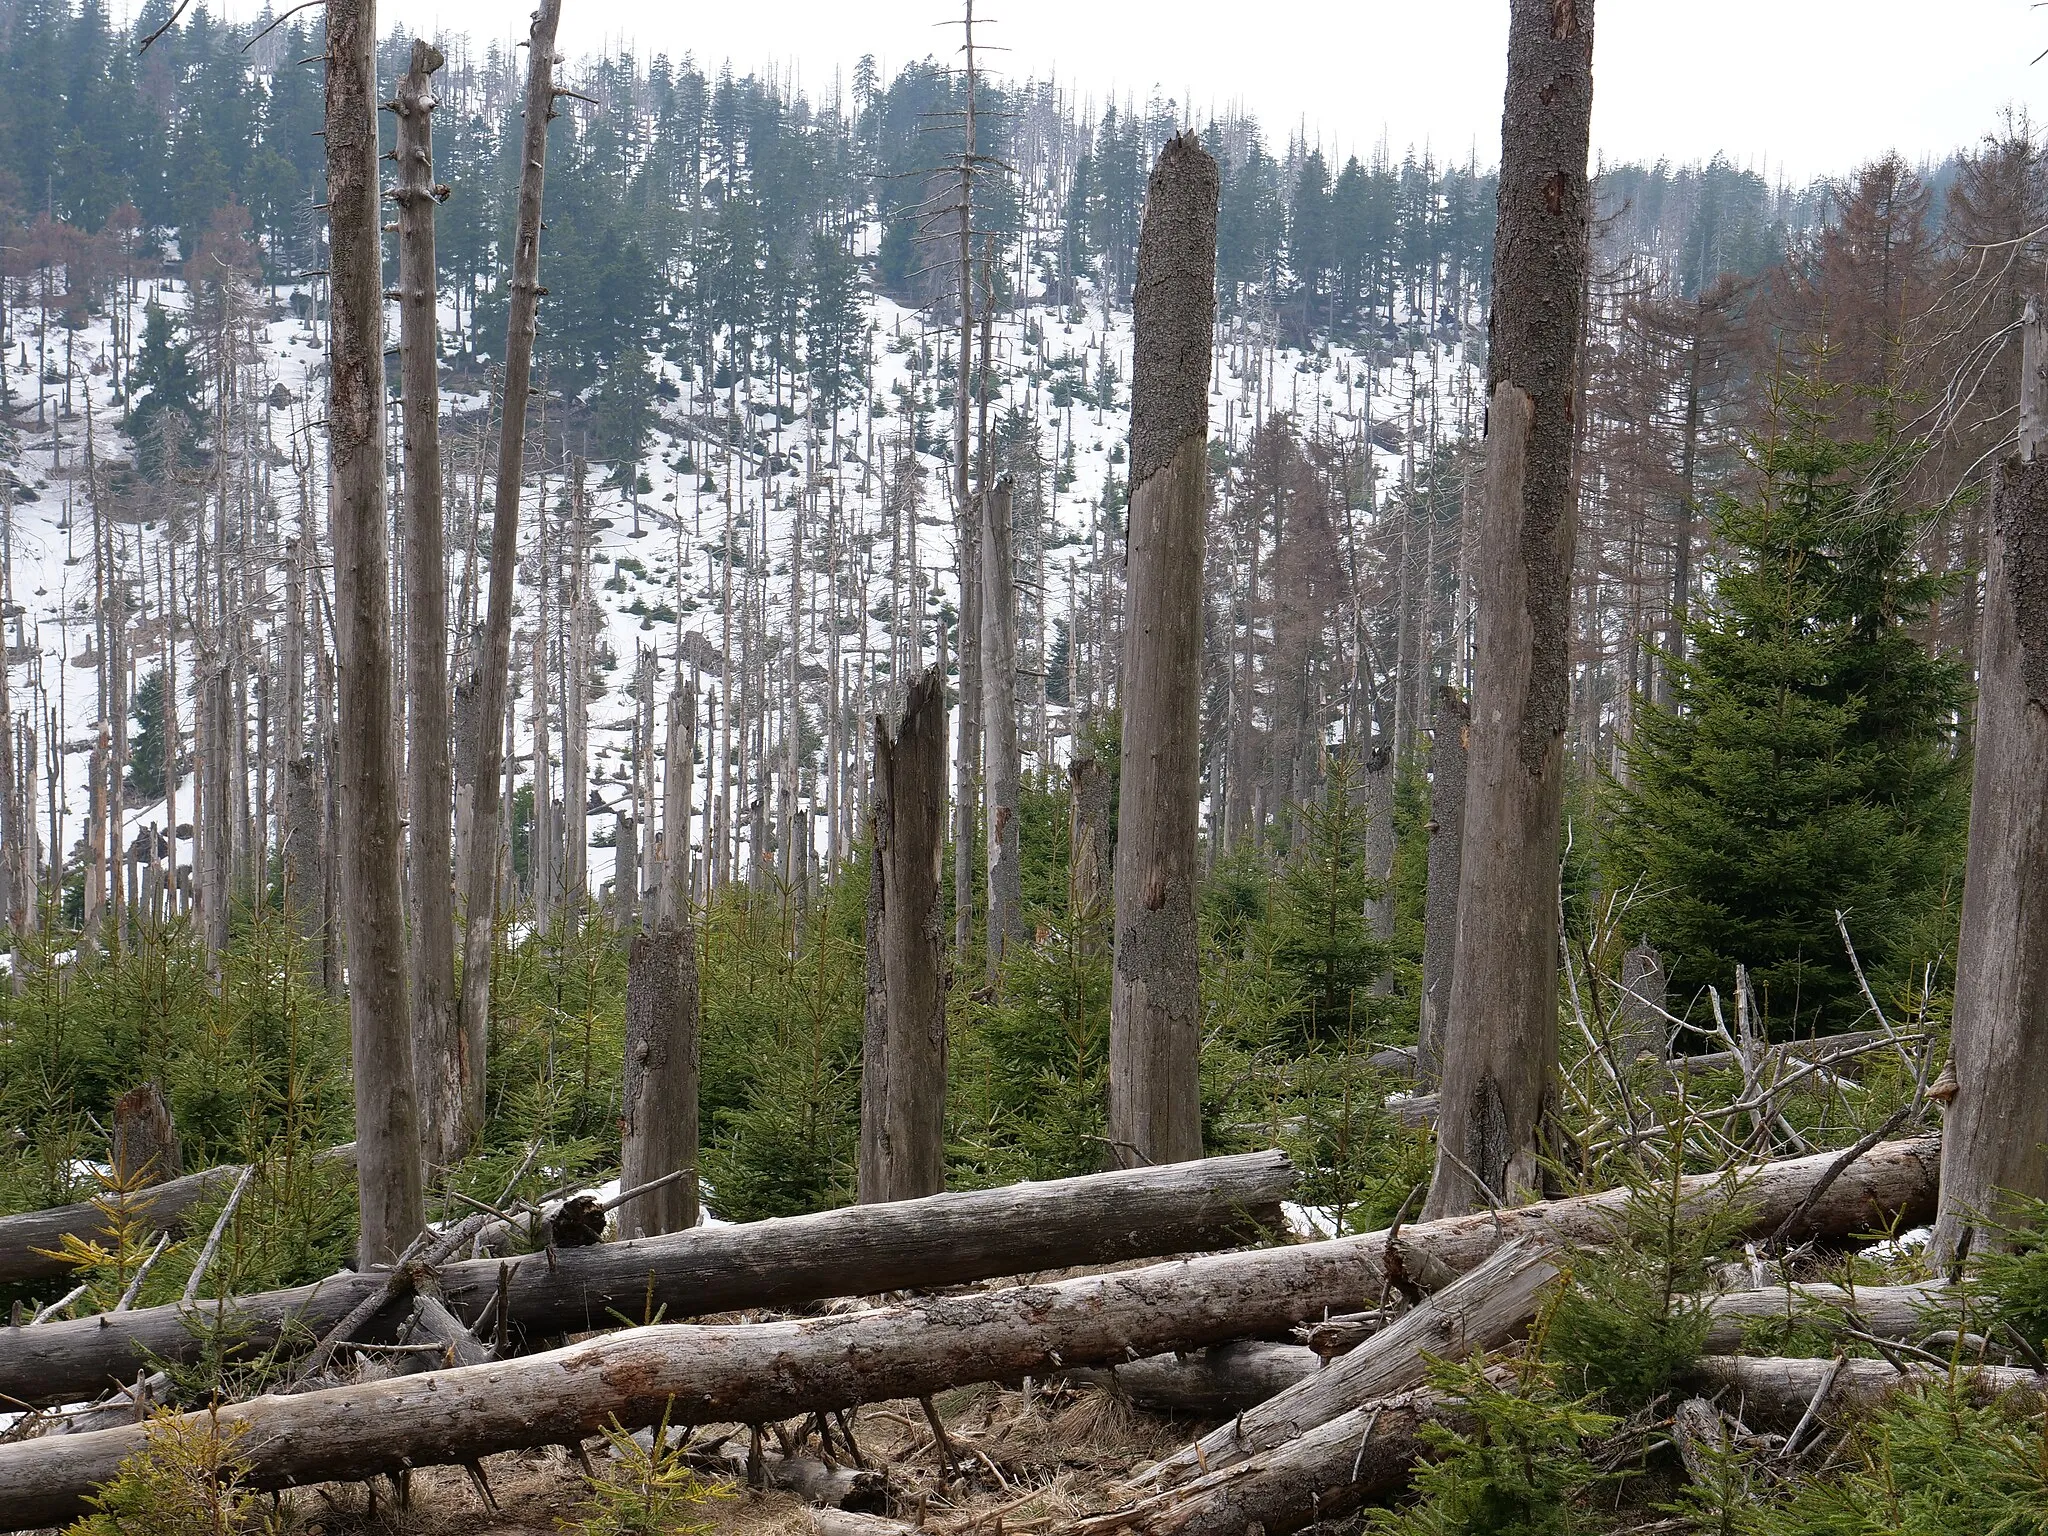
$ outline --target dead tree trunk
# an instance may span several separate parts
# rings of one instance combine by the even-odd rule
[[[413,908],[412,955],[415,1062],[425,1154],[431,1166],[444,1167],[458,1160],[475,1129],[464,1124],[465,1081],[475,1067],[464,1056],[455,992],[448,620],[439,430],[437,297],[431,114],[436,104],[430,76],[445,62],[433,45],[415,38],[409,68],[396,93],[398,242],[406,511],[404,557],[409,735],[407,766]]]
[[[1026,942],[1022,897],[1019,809],[1021,770],[1016,708],[1017,630],[1012,518],[1013,494],[1007,473],[981,498],[984,511],[980,557],[982,588],[980,656],[987,816],[987,969],[991,985],[997,980],[1005,954]]]
[[[422,1179],[406,955],[398,755],[393,729],[392,626],[385,491],[385,429],[380,212],[375,118],[375,0],[329,0],[325,118],[331,254],[330,515],[336,586],[340,847],[358,1144],[359,1264],[391,1263],[423,1226]]]
[[[632,936],[629,958],[622,1123],[621,1189],[634,1188],[684,1169],[683,1179],[635,1197],[618,1207],[618,1231],[624,1237],[653,1236],[694,1227],[697,1215],[698,1091],[698,985],[691,929],[664,919],[653,931]]]
[[[507,1312],[520,1335],[534,1338],[604,1326],[612,1311],[638,1317],[659,1308],[674,1318],[916,1287],[949,1286],[999,1276],[1218,1249],[1257,1240],[1281,1224],[1280,1204],[1295,1188],[1295,1173],[1282,1153],[1266,1152],[830,1211],[761,1223],[705,1227],[655,1238],[443,1264],[436,1275],[449,1308],[474,1322],[504,1286]],[[207,1347],[207,1336],[188,1327],[189,1309],[172,1304],[20,1329],[0,1329],[0,1392],[22,1401],[68,1403],[132,1380],[145,1355],[192,1361]],[[290,1289],[236,1298],[235,1311],[253,1349],[266,1347],[287,1324],[322,1334],[387,1285],[386,1274],[357,1272]],[[1286,1301],[1279,1328],[1355,1302],[1380,1287],[1368,1241],[1363,1261],[1343,1249],[1278,1249],[1270,1254],[1307,1254],[1282,1280],[1305,1299]]]
[[[476,779],[470,790],[474,810],[468,870],[459,873],[466,904],[460,1020],[465,1059],[474,1066],[464,1107],[465,1122],[480,1125],[484,1111],[484,1064],[503,810],[503,772],[525,429],[539,294],[539,248],[547,125],[553,115],[555,43],[561,0],[538,0],[529,32],[529,72],[525,100],[520,179],[510,282],[504,376],[490,554],[489,593],[485,635],[467,688],[475,695],[476,744],[464,757],[475,764]],[[547,808],[536,805],[537,821]]]
[[[2048,892],[2041,875],[2048,862],[2048,459],[2040,456],[2048,433],[2048,341],[2037,301],[2028,301],[2023,328],[2023,369],[2018,454],[2000,466],[1986,565],[1973,788],[1955,999],[1951,1067],[1955,1090],[1945,1118],[1940,1212],[1934,1240],[1936,1263],[1947,1263],[1974,1229],[1976,1243],[1996,1242],[2011,1199],[2048,1196],[2048,1095],[2040,1087],[2048,1078]]]
[[[944,934],[940,887],[946,784],[946,712],[943,674],[933,667],[910,687],[895,727],[876,719],[872,829],[872,861],[867,933],[871,979],[863,1050],[862,1113],[858,1190],[861,1203],[879,1203],[933,1194],[944,1188],[944,1113],[948,1055],[945,1008]]]
[[[1588,240],[1588,150],[1594,10],[1592,0],[1512,0],[1491,336],[1486,479],[1477,544],[1480,601],[1474,660],[1474,708],[1455,967],[1445,1034],[1437,1164],[1425,1215],[1441,1216],[1524,1199],[1540,1187],[1540,1161],[1556,1071],[1560,838],[1570,686],[1567,652],[1574,532],[1572,457],[1575,383]]]
[[[112,1162],[115,1175],[125,1189],[159,1185],[179,1178],[182,1172],[180,1144],[168,1103],[158,1083],[147,1082],[121,1096],[113,1106]]]
[[[1190,1160],[1202,1154],[1195,894],[1199,863],[1201,597],[1207,493],[1208,361],[1214,311],[1215,249],[1220,179],[1215,162],[1190,131],[1167,141],[1149,182],[1134,296],[1135,330],[1128,552],[1130,614],[1122,688],[1121,796],[1115,866],[1115,915],[1108,1129],[1113,1159],[1124,1165]]]
[[[689,920],[691,884],[691,833],[697,693],[694,683],[683,678],[679,661],[677,685],[669,700],[666,739],[662,834],[664,864],[657,905],[657,921],[681,926]]]
[[[1445,1023],[1456,959],[1458,885],[1462,860],[1467,755],[1471,711],[1460,690],[1447,684],[1438,691],[1430,751],[1430,795],[1424,925],[1424,947],[1416,1061],[1418,1088],[1434,1090],[1440,1079]]]
[[[1368,872],[1379,887],[1379,894],[1367,901],[1367,915],[1373,937],[1390,945],[1394,937],[1396,914],[1392,880],[1395,846],[1394,810],[1397,766],[1391,737],[1380,737],[1372,746],[1362,765],[1362,801],[1365,814],[1364,849]],[[1391,975],[1377,979],[1374,989],[1383,991]]]
[[[1634,1063],[1647,1055],[1651,1061],[1662,1064],[1670,1048],[1665,966],[1659,952],[1645,940],[1624,953],[1612,1032],[1615,1058],[1622,1063]]]
[[[1070,916],[1078,930],[1081,949],[1086,955],[1099,956],[1105,951],[1108,924],[1113,915],[1113,894],[1110,878],[1113,855],[1110,774],[1099,760],[1077,743],[1070,765]]]

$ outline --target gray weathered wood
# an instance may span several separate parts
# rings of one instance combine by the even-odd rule
[[[1907,1362],[1904,1370],[1883,1359],[1845,1359],[1837,1363],[1827,1358],[1786,1358],[1706,1355],[1697,1362],[1689,1377],[1702,1390],[1727,1392],[1740,1405],[1743,1421],[1754,1425],[1791,1424],[1806,1412],[1832,1369],[1835,1376],[1822,1409],[1839,1402],[1868,1407],[1904,1387],[1947,1381],[1947,1369]],[[1987,1366],[1966,1371],[1961,1379],[1972,1397],[1981,1400],[2018,1392],[2036,1398],[2048,1393],[2048,1378],[2028,1368]]]
[[[1476,550],[1478,605],[1473,666],[1473,715],[1458,907],[1458,936],[1445,1035],[1437,1162],[1424,1216],[1437,1217],[1526,1198],[1541,1186],[1540,1163],[1557,1068],[1560,833],[1571,686],[1567,654],[1574,539],[1573,420],[1590,206],[1587,165],[1592,90],[1593,0],[1511,0],[1493,301],[1490,322],[1487,458]]]
[[[1418,1086],[1432,1090],[1440,1079],[1444,1029],[1456,959],[1458,885],[1462,861],[1467,762],[1471,709],[1460,690],[1447,684],[1438,690],[1432,726],[1429,758],[1430,794],[1424,924],[1424,946],[1415,1069]]]
[[[435,209],[446,188],[436,188],[433,175],[431,117],[437,103],[430,78],[445,63],[442,54],[424,39],[414,40],[408,69],[395,94],[396,133],[400,343],[405,505],[403,548],[408,736],[406,757],[410,848],[414,1058],[423,1144],[429,1164],[444,1168],[460,1158],[473,1130],[464,1123],[464,1080],[472,1068],[463,1051],[455,989],[451,731],[448,653],[449,623],[440,444]]]
[[[1120,798],[1115,865],[1108,1132],[1111,1158],[1125,1166],[1186,1160],[1202,1152],[1195,887],[1201,873],[1199,843],[1202,589],[1207,492],[1208,391],[1220,172],[1191,131],[1167,141],[1150,178],[1137,258],[1128,555],[1129,615],[1125,637]]]
[[[664,920],[652,931],[632,936],[628,965],[626,1042],[621,1110],[622,1140],[621,1189],[633,1189],[681,1169],[686,1177],[626,1200],[617,1210],[618,1231],[624,1236],[653,1236],[694,1227],[697,1213],[697,1163],[699,1126],[698,993],[693,931]]]
[[[1947,1286],[1935,1283],[1891,1286],[1860,1286],[1850,1289],[1830,1284],[1816,1283],[1723,1293],[1707,1302],[1710,1323],[1705,1348],[1708,1353],[1728,1353],[1740,1348],[1746,1329],[1759,1322],[1846,1311],[1859,1329],[1885,1339],[1914,1340],[1940,1325],[1939,1318],[1960,1308],[1959,1298]]]
[[[946,713],[943,676],[933,667],[910,687],[896,723],[876,719],[868,944],[869,961],[881,988],[870,987],[863,1052],[859,1196],[864,1204],[931,1195],[944,1188],[944,1111],[948,1053],[940,877],[945,825]]]
[[[1996,1243],[2014,1197],[2048,1197],[2048,957],[2048,738],[2048,459],[2040,456],[2048,406],[2048,345],[2038,301],[2029,299],[2023,327],[2022,433],[2018,454],[2000,467],[1987,550],[1968,852],[1956,973],[1951,1064],[1956,1091],[1946,1110],[1941,1208],[1931,1257],[1946,1265],[1974,1229],[1974,1244]]]
[[[1525,1238],[1508,1243],[1475,1268],[1422,1302],[1348,1353],[1187,1448],[1156,1463],[1144,1480],[1169,1487],[1230,1465],[1294,1439],[1346,1411],[1421,1385],[1431,1358],[1456,1359],[1503,1344],[1528,1323],[1558,1272],[1545,1244]]]
[[[412,1001],[406,948],[399,752],[394,733],[393,648],[386,486],[385,379],[374,0],[330,0],[327,11],[325,139],[330,236],[330,375],[327,413],[338,676],[336,754],[340,806],[339,845],[354,1087],[360,1266],[391,1262],[423,1226],[423,1175],[413,1056]]]
[[[503,767],[526,419],[540,290],[539,267],[547,125],[554,115],[555,41],[562,0],[538,0],[531,19],[518,195],[510,273],[506,345],[499,422],[485,632],[472,674],[459,685],[473,697],[474,745],[463,756],[476,775],[466,797],[471,807],[468,868],[457,872],[465,923],[460,1008],[464,1049],[474,1066],[464,1115],[480,1125],[484,1111],[484,1070],[503,810]]]
[[[982,669],[983,761],[986,781],[987,975],[993,985],[1006,954],[1026,943],[1022,898],[1019,802],[1021,779],[1016,700],[1017,660],[1017,613],[1012,522],[1013,498],[1010,477],[1005,473],[981,498],[984,510],[980,564],[982,583],[980,664]]]

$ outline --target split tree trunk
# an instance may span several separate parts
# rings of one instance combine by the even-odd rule
[[[444,1264],[436,1275],[445,1301],[457,1314],[473,1322],[496,1296],[503,1268],[509,1314],[518,1332],[536,1338],[608,1326],[622,1315],[702,1316],[744,1307],[788,1307],[832,1297],[951,1285],[1000,1276],[1211,1250],[1257,1240],[1281,1226],[1280,1204],[1295,1188],[1295,1171],[1280,1152],[1261,1153],[958,1193],[743,1225],[707,1227],[650,1239]],[[25,1401],[70,1403],[131,1381],[146,1355],[168,1360],[195,1360],[205,1347],[186,1307],[163,1306],[0,1331],[0,1393]],[[307,1286],[238,1298],[234,1308],[252,1349],[265,1347],[288,1321],[318,1336],[386,1285],[386,1275],[350,1273]],[[1306,1285],[1303,1317],[1320,1315],[1334,1286],[1377,1294],[1378,1279],[1325,1252],[1304,1271],[1322,1283]]]
[[[385,390],[376,100],[374,0],[329,0],[325,117],[330,236],[330,498],[339,671],[337,761],[340,797],[340,853],[358,1144],[359,1266],[391,1263],[424,1225],[422,1175],[406,956],[398,754],[394,725],[389,557],[385,496]]]
[[[696,1168],[699,1136],[698,985],[693,939],[689,926],[663,919],[652,931],[632,936],[629,957],[622,1112],[621,1189],[631,1189],[684,1169],[684,1178],[628,1200],[618,1208],[618,1231],[623,1237],[654,1236],[695,1226],[698,1201]]]
[[[1540,1165],[1556,1077],[1560,841],[1570,689],[1567,653],[1574,535],[1573,416],[1590,209],[1587,164],[1592,88],[1593,0],[1512,0],[1490,344],[1486,479],[1477,544],[1479,606],[1474,661],[1474,711],[1458,913],[1459,931],[1445,1038],[1437,1163],[1424,1216],[1442,1216],[1525,1199],[1541,1187]]]
[[[1013,498],[1011,479],[1006,473],[981,498],[984,514],[980,555],[982,595],[980,652],[987,817],[987,975],[993,986],[1006,954],[1026,943],[1022,898],[1019,804],[1021,772],[1016,706],[1017,630],[1012,518]]]
[[[1422,974],[1416,1066],[1417,1086],[1433,1090],[1440,1080],[1446,1019],[1457,954],[1457,908],[1463,844],[1467,756],[1471,727],[1471,709],[1458,688],[1446,684],[1438,691],[1429,758],[1430,792]]]
[[[933,667],[911,686],[896,725],[876,719],[870,888],[866,938],[870,967],[863,1055],[858,1197],[867,1204],[932,1195],[945,1187],[944,1116],[948,1053],[945,1008],[944,940],[940,877],[944,846],[946,765],[946,712],[943,674]]]
[[[2048,1197],[2048,954],[2048,760],[2048,459],[2040,456],[2048,431],[2048,344],[2037,300],[2028,301],[2023,327],[2023,364],[2018,454],[2000,466],[1986,566],[1971,817],[1956,979],[1951,1067],[1957,1088],[1945,1117],[1941,1204],[1932,1253],[1936,1264],[1948,1264],[1974,1230],[1974,1244],[1996,1243],[2013,1215],[2012,1199]]]
[[[398,234],[405,509],[404,573],[409,735],[407,769],[411,848],[414,1063],[425,1155],[431,1167],[447,1167],[459,1159],[475,1129],[464,1124],[465,1083],[477,1066],[464,1053],[455,993],[448,620],[439,429],[437,295],[431,114],[437,104],[430,77],[445,63],[442,54],[423,39],[414,39],[409,68],[396,93]]]
[[[1220,178],[1216,163],[1189,131],[1167,141],[1151,176],[1140,239],[1134,304],[1135,328],[1128,550],[1129,611],[1122,699],[1121,793],[1116,853],[1108,1131],[1112,1160],[1127,1166],[1200,1157],[1199,992],[1195,899],[1199,860],[1201,601],[1207,492],[1208,364],[1214,313],[1215,254]]]
[[[464,686],[474,695],[475,747],[464,757],[475,764],[476,779],[470,789],[474,810],[468,869],[459,873],[466,904],[460,1023],[465,1057],[473,1066],[463,1113],[468,1123],[481,1124],[484,1113],[484,1070],[503,809],[503,775],[524,438],[539,295],[539,251],[547,126],[553,115],[555,44],[561,0],[538,0],[531,22],[518,199],[508,309],[507,336],[490,553],[489,594],[485,634],[474,671]],[[547,819],[547,806],[536,804],[537,821]]]

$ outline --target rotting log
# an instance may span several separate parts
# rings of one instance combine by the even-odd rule
[[[105,1236],[107,1213],[99,1203],[84,1201],[0,1218],[0,1285],[71,1275],[73,1266],[57,1255],[67,1234],[88,1242]],[[213,1167],[148,1187],[127,1197],[128,1207],[155,1229],[181,1231],[195,1210],[216,1195],[232,1189],[249,1165],[232,1164]],[[319,1161],[338,1160],[353,1166],[355,1152],[353,1142],[316,1154]]]
[[[1069,1370],[1062,1379],[1069,1386],[1098,1388],[1149,1411],[1212,1419],[1242,1413],[1290,1388],[1322,1366],[1321,1358],[1306,1346],[1247,1339],[1189,1353],[1146,1356],[1128,1363]]]
[[[834,1296],[943,1285],[1086,1264],[1109,1263],[1230,1246],[1280,1224],[1278,1204],[1294,1187],[1295,1172],[1282,1152],[1262,1153],[943,1195],[743,1225],[699,1228],[655,1238],[524,1255],[507,1261],[506,1296],[510,1318],[530,1338],[610,1326],[663,1309],[668,1317],[702,1316],[744,1306],[786,1306]],[[217,1309],[210,1303],[196,1310],[167,1306],[0,1332],[0,1393],[39,1404],[78,1401],[131,1381],[145,1353],[166,1359],[194,1359],[203,1345],[185,1319],[212,1320]],[[236,1300],[231,1314],[254,1350],[268,1345],[288,1318],[321,1336],[386,1282],[383,1273],[353,1274]],[[457,1316],[472,1324],[498,1290],[500,1259],[445,1264],[437,1274],[444,1300]]]
[[[1422,1385],[1430,1358],[1456,1359],[1503,1344],[1528,1322],[1559,1272],[1546,1245],[1524,1237],[1506,1245],[1473,1270],[1420,1303],[1347,1354],[1151,1468],[1143,1480],[1169,1487],[1226,1467],[1299,1437],[1351,1409]]]

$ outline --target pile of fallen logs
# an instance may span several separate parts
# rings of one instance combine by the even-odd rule
[[[149,1357],[190,1359],[224,1318],[255,1348],[293,1326],[321,1339],[318,1362],[360,1350],[404,1364],[220,1407],[221,1423],[245,1425],[251,1487],[278,1488],[441,1464],[472,1466],[489,1453],[558,1444],[576,1449],[607,1425],[767,1425],[982,1382],[1061,1379],[1108,1388],[1136,1402],[1230,1422],[1131,1479],[1125,1504],[1090,1525],[1146,1532],[1292,1530],[1398,1488],[1416,1460],[1423,1425],[1458,1412],[1425,1389],[1427,1360],[1498,1348],[1529,1323],[1570,1249],[1607,1240],[1629,1195],[1619,1190],[1325,1241],[1241,1246],[1273,1237],[1295,1173],[1278,1152],[971,1192],[500,1259],[447,1259],[470,1240],[467,1223],[392,1272],[342,1276],[290,1291],[0,1329],[0,1394],[47,1410],[41,1433],[0,1445],[0,1529],[32,1528],[71,1519],[147,1433],[115,1404],[68,1416],[60,1408],[133,1381]],[[1702,1206],[1732,1201],[1754,1237],[1833,1243],[1926,1220],[1935,1205],[1938,1144],[1927,1138],[1877,1145],[1853,1161],[1829,1152],[1686,1181],[1683,1197]],[[1716,1298],[1711,1349],[1731,1347],[1746,1319],[1820,1308],[1861,1338],[1912,1337],[1943,1299],[1938,1286],[1830,1291],[1781,1285]],[[1914,1367],[1850,1363],[1821,1383],[1829,1363],[1715,1357],[1701,1368],[1702,1389],[1738,1387],[1752,1417],[1801,1412],[1827,1392],[1854,1398]],[[754,1308],[809,1308],[815,1315],[732,1323],[664,1322]],[[815,1306],[851,1294],[885,1299],[853,1311]],[[1035,1284],[1030,1273],[1119,1266]]]

